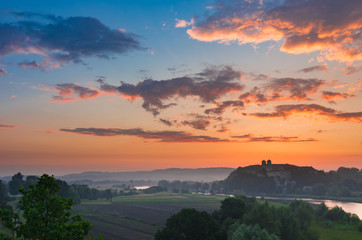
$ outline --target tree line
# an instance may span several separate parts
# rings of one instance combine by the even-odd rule
[[[155,234],[155,240],[167,240],[171,239],[180,240],[186,240],[190,239],[197,240],[253,240],[257,239],[266,240],[317,240],[319,236],[318,232],[311,230],[311,225],[314,220],[323,223],[337,222],[343,224],[355,225],[359,224],[362,232],[362,224],[357,215],[347,213],[338,207],[329,210],[323,203],[314,208],[308,203],[297,200],[291,201],[289,205],[278,206],[266,201],[258,201],[254,198],[243,196],[232,198],[226,198],[221,203],[220,209],[211,214],[193,209],[184,209],[170,217],[166,222],[166,226]]]

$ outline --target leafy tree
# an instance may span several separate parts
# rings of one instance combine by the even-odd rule
[[[208,213],[204,212],[200,212],[194,209],[183,209],[176,214],[172,216],[167,220],[166,227],[161,230],[158,230],[155,236],[155,240],[218,240],[223,238],[219,234],[219,225]]]
[[[310,228],[312,220],[313,220],[314,212],[313,208],[312,207],[309,203],[299,200],[293,200],[290,204],[290,206],[296,217],[299,222],[299,225],[303,231],[307,231]]]
[[[13,176],[12,179],[13,180],[10,180],[8,184],[9,186],[9,190],[10,194],[14,195],[19,194],[19,187],[25,185],[25,181],[23,179],[24,176],[19,172]]]
[[[340,207],[337,206],[327,211],[324,216],[325,216],[325,218],[332,221],[347,222],[349,217],[347,213]]]
[[[316,209],[316,213],[319,218],[321,218],[325,215],[328,210],[328,208],[323,201],[322,203],[318,205]]]
[[[0,209],[3,208],[8,207],[6,203],[8,199],[7,191],[5,183],[4,185],[0,179]]]
[[[236,223],[230,227],[230,231],[228,235],[228,240],[280,240],[280,238],[273,234],[268,233],[265,229],[261,229],[257,224],[254,226],[248,226],[244,224]]]
[[[245,208],[245,202],[240,198],[225,198],[221,203],[220,210],[222,219],[226,219],[228,217],[239,219],[241,219],[246,211]]]
[[[36,176],[27,176],[23,187],[27,190],[28,190],[30,185],[32,185],[36,184],[39,178]]]
[[[19,191],[24,195],[19,201],[19,207],[23,214],[23,218],[20,218],[19,214],[8,210],[0,210],[0,218],[4,227],[10,230],[12,237],[22,237],[25,239],[33,240],[37,239],[44,240],[83,240],[90,230],[91,226],[89,222],[83,220],[79,215],[71,216],[71,207],[74,201],[70,198],[64,198],[56,195],[60,188],[57,183],[57,181],[54,177],[44,174],[39,179],[36,185],[29,185],[29,191],[21,187]]]

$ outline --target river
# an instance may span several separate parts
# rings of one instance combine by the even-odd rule
[[[361,219],[362,219],[362,203],[349,202],[345,202],[330,200],[313,199],[307,198],[287,198],[269,197],[263,197],[266,199],[271,199],[290,200],[295,200],[293,199],[301,200],[314,204],[319,204],[322,202],[324,202],[328,208],[332,208],[336,206],[337,206],[341,207],[344,211],[349,212],[355,214]]]

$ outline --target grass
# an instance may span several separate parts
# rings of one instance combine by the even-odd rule
[[[225,197],[226,196],[211,195],[187,194],[170,193],[162,192],[163,193],[149,194],[142,194],[129,196],[125,196],[113,197],[112,202],[104,200],[84,201],[80,204],[148,204],[152,203],[159,204],[195,204],[199,203],[208,204],[220,204]]]
[[[361,240],[362,238],[362,233],[357,230],[357,226],[355,225],[334,224],[330,227],[326,227],[323,223],[315,222],[312,225],[311,229],[317,231],[320,235],[320,236],[319,240]]]

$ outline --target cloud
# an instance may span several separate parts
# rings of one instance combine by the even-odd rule
[[[171,120],[160,118],[160,122],[167,126],[172,127],[176,126],[177,127],[184,126],[188,126],[198,130],[206,130],[209,126],[215,122],[222,122],[222,125],[230,123],[227,120],[224,124],[224,119],[220,116],[207,116],[195,113],[189,113],[191,114],[186,114],[182,116],[186,118],[186,120],[174,120],[176,119]]]
[[[323,91],[322,94],[322,99],[330,101],[333,101],[339,99],[345,99],[350,97],[354,97],[355,95],[342,92],[335,92],[327,91]]]
[[[27,69],[45,69],[43,68],[45,67],[40,64],[35,60],[31,61],[24,61],[17,64],[24,70]]]
[[[317,65],[315,66],[304,68],[298,71],[298,72],[307,73],[315,71],[327,71],[328,69],[327,65]]]
[[[203,20],[196,23],[192,28],[187,30],[187,32],[191,38],[201,41],[216,41],[220,43],[227,43],[232,41],[236,41],[240,44],[245,44],[247,43],[256,44],[268,41],[283,41],[280,51],[296,54],[307,53],[317,51],[321,51],[325,58],[329,60],[335,60],[345,62],[350,62],[362,60],[361,37],[362,18],[361,14],[362,8],[362,2],[359,0],[350,0],[346,1],[334,0],[289,0],[281,1],[277,0],[265,1],[253,1],[219,0],[217,3],[213,13],[209,15]]]
[[[320,87],[324,84],[324,81],[319,79],[309,79],[289,78],[280,78],[276,79],[272,79],[270,83],[266,84],[265,89],[273,91],[273,93],[277,93],[288,92],[289,94],[287,97],[291,99],[298,100],[304,100],[309,99],[306,97],[310,94],[316,93]]]
[[[255,137],[253,135],[249,134],[245,134],[245,135],[236,136],[232,136],[233,138],[246,139],[246,142],[313,142],[317,141],[316,139],[312,138],[301,139],[298,137],[275,136],[271,136]]]
[[[104,136],[134,136],[148,140],[148,139],[157,141],[158,142],[170,142],[168,143],[176,142],[180,143],[195,142],[230,142],[226,139],[222,139],[215,137],[199,135],[193,135],[189,133],[181,131],[146,131],[140,128],[127,129],[111,128],[77,128],[73,129],[60,129],[60,131],[81,134],[85,135]]]
[[[260,104],[278,100],[281,96],[277,93],[273,94],[273,96],[268,96],[264,93],[262,93],[262,91],[259,87],[255,87],[248,92],[244,93],[239,96],[239,99],[248,104],[251,103],[255,103]]]
[[[234,70],[229,66],[222,66],[220,67],[207,68],[201,72],[193,75],[163,80],[158,80],[148,79],[135,84],[123,83],[119,86],[114,86],[106,83],[102,80],[98,81],[101,85],[101,91],[108,93],[120,95],[132,99],[141,98],[144,100],[142,107],[148,111],[152,112],[155,116],[159,114],[161,109],[164,109],[177,104],[173,103],[165,104],[164,102],[174,97],[180,97],[195,96],[200,98],[204,102],[212,102],[229,93],[241,90],[243,87],[240,82],[241,72]]]
[[[360,72],[362,70],[362,66],[358,67],[348,66],[350,67],[347,67],[340,70],[345,71],[345,74],[348,75],[349,75]]]
[[[302,113],[315,114],[327,117],[333,120],[340,121],[353,121],[362,122],[362,112],[344,112],[338,111],[334,109],[325,107],[317,104],[297,104],[295,105],[291,104],[289,105],[279,105],[275,107],[275,111],[270,113],[263,113],[263,112],[248,114],[251,116],[262,118],[279,118],[281,117],[286,118],[295,113]]]
[[[49,15],[45,15],[34,13],[24,13],[19,12],[12,13],[25,19],[21,21],[11,22],[0,22],[0,56],[4,56],[16,54],[35,54],[39,55],[43,58],[44,62],[38,65],[34,62],[22,63],[22,67],[36,67],[53,68],[69,62],[82,63],[84,58],[91,57],[95,57],[108,59],[117,54],[124,54],[132,50],[142,49],[136,35],[116,29],[111,29],[95,18],[89,17],[73,17],[65,18]],[[43,21],[34,21],[36,17],[41,17]]]
[[[234,111],[235,110],[245,107],[244,106],[244,102],[238,100],[234,101],[228,100],[230,101],[224,101],[216,104],[218,105],[214,108],[206,109],[204,112],[207,114],[213,113],[214,114],[220,114],[224,113],[224,111],[228,108],[232,107]]]
[[[191,25],[194,25],[194,18],[192,18],[189,22],[185,20],[177,19],[176,18],[176,22],[175,27],[178,28],[184,28]]]
[[[204,119],[187,120],[182,121],[181,124],[183,125],[190,126],[195,129],[202,130],[206,130],[206,129],[211,123],[209,119],[204,118]]]
[[[7,75],[7,71],[3,68],[0,68],[0,76],[2,76]]]
[[[159,121],[167,126],[171,127],[172,126],[175,124],[177,124],[177,120],[173,120],[173,121],[161,118],[160,117]]]
[[[245,105],[252,104],[257,104],[259,105],[269,103],[269,102],[297,100],[297,101],[306,100],[310,100],[308,96],[317,92],[321,86],[325,84],[325,80],[315,79],[289,78],[275,78],[273,79],[265,79],[269,81],[265,84],[259,86],[261,87],[254,87],[247,92],[243,93],[239,96],[239,100],[243,102]]]
[[[42,90],[50,90],[58,93],[58,95],[52,97],[52,101],[58,101],[62,102],[78,100],[83,99],[87,99],[99,97],[100,93],[99,91],[84,87],[78,85],[73,83],[67,83],[65,84],[57,84],[55,88],[46,88]]]
[[[1,128],[12,129],[19,128],[19,126],[10,125],[6,125],[0,124],[0,130]]]

